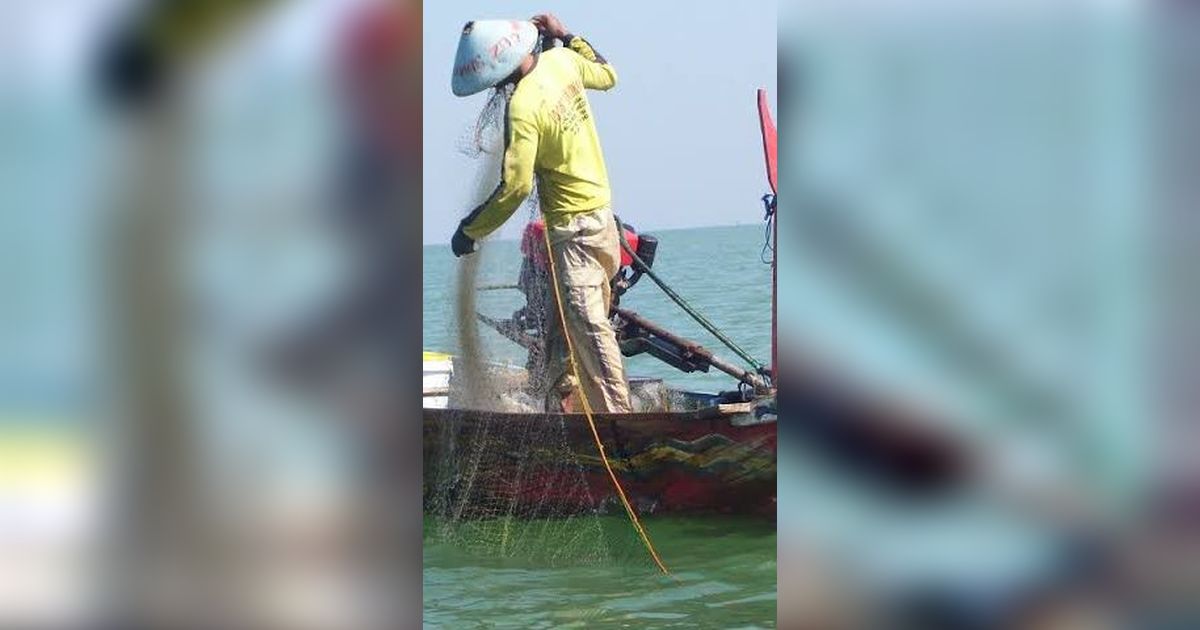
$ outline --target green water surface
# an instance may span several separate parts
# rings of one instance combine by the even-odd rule
[[[645,556],[623,558],[613,563],[578,563],[549,568],[536,559],[499,559],[426,538],[423,577],[425,628],[775,628],[776,606],[776,535],[774,522],[761,519],[722,517],[684,518],[646,518],[646,527],[672,575],[662,576]],[[612,516],[605,527],[630,527],[623,517]]]

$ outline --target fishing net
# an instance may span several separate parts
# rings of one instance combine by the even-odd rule
[[[455,322],[460,347],[454,368],[451,408],[524,412],[519,415],[492,416],[474,411],[447,414],[436,426],[426,426],[426,543],[451,545],[478,558],[498,558],[544,566],[649,563],[639,539],[614,500],[599,501],[608,483],[591,440],[561,418],[543,413],[543,402],[527,395],[527,377],[523,370],[494,364],[476,317],[476,290],[480,266],[488,263],[486,247],[458,261]],[[504,118],[511,88],[494,89],[475,124],[459,140],[459,150],[477,161],[473,207],[484,200],[498,184],[504,143]],[[539,215],[536,190],[525,204],[527,220]]]
[[[459,345],[456,365],[454,406],[462,408],[513,411],[535,411],[539,409],[524,395],[524,388],[520,376],[489,361],[490,353],[479,330],[477,316],[477,290],[480,266],[487,257],[487,252],[480,242],[477,253],[459,259],[457,279],[454,324]],[[474,208],[488,197],[499,183],[504,148],[503,125],[510,89],[499,88],[493,90],[476,122],[459,142],[459,151],[477,161],[473,194],[468,207]],[[538,210],[535,193],[526,202],[527,213],[532,217]]]

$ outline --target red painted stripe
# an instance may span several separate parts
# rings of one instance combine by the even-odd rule
[[[777,195],[777,130],[770,111],[765,89],[758,89],[758,107],[762,132],[768,180],[773,193]]]

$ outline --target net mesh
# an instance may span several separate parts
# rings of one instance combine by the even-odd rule
[[[486,264],[486,248],[459,260],[455,316],[459,347],[452,387],[451,407],[460,409],[525,412],[519,415],[494,416],[473,411],[450,413],[434,427],[426,426],[426,542],[452,545],[475,556],[513,560],[547,566],[600,564],[649,565],[637,535],[622,515],[620,506],[602,484],[608,483],[591,439],[560,417],[541,413],[543,402],[526,396],[527,376],[523,370],[493,365],[475,315],[477,278],[481,264]],[[473,207],[488,197],[498,183],[504,144],[504,118],[511,87],[494,89],[477,120],[460,138],[458,149],[476,161]],[[525,202],[527,219],[538,216],[537,192]]]

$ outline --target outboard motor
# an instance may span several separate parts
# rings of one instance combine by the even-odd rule
[[[657,238],[651,235],[641,235],[630,225],[620,221],[622,228],[621,261],[621,267],[617,274],[612,281],[612,308],[616,308],[619,303],[620,296],[636,284],[648,269],[653,266],[658,244]],[[636,253],[636,258],[630,254],[629,249]]]

